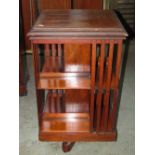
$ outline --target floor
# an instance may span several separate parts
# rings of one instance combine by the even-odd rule
[[[118,122],[117,126],[118,134],[118,138],[116,142],[80,142],[76,143],[72,150],[68,153],[64,153],[61,148],[61,143],[51,142],[42,142],[38,141],[38,133],[37,114],[35,94],[34,83],[32,63],[32,58],[30,54],[28,57],[28,62],[30,78],[28,84],[28,95],[23,97],[19,97],[20,105],[19,104],[20,111],[20,115],[19,119],[20,123],[20,155],[64,155],[62,154],[71,155],[134,155],[135,149],[135,132],[134,134],[135,128],[135,104],[134,106],[135,100],[135,93],[134,89],[135,83],[135,64],[134,53],[135,55],[134,48],[134,43],[129,45],[129,50],[127,59],[127,63],[125,73],[124,81],[122,89],[122,95],[120,104]]]

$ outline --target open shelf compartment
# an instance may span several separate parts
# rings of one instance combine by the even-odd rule
[[[64,65],[63,62],[63,58],[61,57],[55,56],[57,57],[46,57],[45,62],[43,66],[42,70],[39,75],[38,89],[90,89],[90,66],[88,65],[77,65],[74,64],[70,65]],[[77,72],[78,68],[81,71]]]
[[[52,90],[54,91],[49,91],[47,95],[46,102],[43,113],[41,131],[41,132],[45,133],[48,132],[89,132],[90,128],[89,106],[90,100],[90,91],[88,90],[62,90],[56,91]]]

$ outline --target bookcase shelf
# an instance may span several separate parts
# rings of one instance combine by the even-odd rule
[[[90,79],[88,78],[75,78],[72,77],[68,78],[42,78],[39,80],[38,87],[36,88],[41,89],[90,89]]]
[[[54,118],[54,117],[50,119],[43,119],[41,127],[41,131],[39,131],[43,134],[48,133],[58,133],[62,132],[67,133],[65,132],[72,133],[85,132],[89,132],[90,126],[90,122],[88,118],[86,117],[87,118],[82,117],[84,118],[79,118],[74,116],[74,118],[72,115],[68,114],[64,115],[63,114],[61,118]]]
[[[90,122],[89,111],[89,105],[90,91],[88,90],[69,90],[61,91],[63,90],[59,91],[48,91],[46,99],[46,101],[43,112],[42,123],[42,132],[88,132],[90,127],[89,120]]]
[[[53,113],[89,113],[90,95],[90,91],[88,90],[75,90],[69,89],[71,90],[61,90],[56,92],[52,91],[48,91],[46,99],[46,103],[44,107],[44,113],[48,113],[46,114]]]
[[[61,57],[55,56],[57,57],[48,56],[50,57],[46,57],[42,70],[39,74],[38,90],[39,89],[90,89],[90,66],[88,65],[83,66],[82,64],[73,64],[68,65],[63,63],[63,58]],[[78,69],[81,70],[78,72],[74,72]]]
[[[76,63],[72,61],[73,62],[68,63],[69,60],[66,60],[65,56],[47,56],[44,62],[43,68],[42,69],[42,73],[56,72],[71,73],[90,73],[90,65],[86,64],[81,64],[78,62]],[[66,52],[67,54],[67,51]]]

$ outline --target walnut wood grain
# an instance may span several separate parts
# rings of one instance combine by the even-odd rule
[[[29,33],[30,39],[34,39],[34,36],[39,38],[44,37],[44,39],[47,38],[56,37],[56,38],[61,36],[62,37],[78,38],[81,37],[97,38],[101,38],[105,36],[108,37],[112,36],[113,37],[120,37],[124,38],[128,35],[127,34],[113,11],[109,11],[107,10],[105,11],[99,10],[51,10],[47,10],[42,12],[42,13]]]
[[[57,113],[89,113],[90,95],[90,91],[88,90],[66,90],[64,91],[60,91],[62,92],[56,91],[58,92],[53,92],[49,91],[46,98],[46,103],[44,107],[44,113],[50,114]]]
[[[39,79],[38,83],[37,88],[41,90],[42,89],[88,89],[88,91],[91,87],[90,84],[91,86],[91,82],[90,78],[80,77],[70,77],[68,78],[43,78]]]
[[[39,132],[39,139],[45,141],[62,141],[66,142],[83,141],[112,141],[116,140],[116,133],[117,105],[118,91],[122,45],[122,39],[126,38],[127,34],[113,11],[85,10],[56,10],[50,11],[48,10],[43,12],[29,34],[32,43],[33,51],[34,65],[38,111],[38,118],[40,123]],[[36,47],[41,44],[44,46],[45,58],[43,66],[40,66],[40,64]],[[106,55],[105,48],[104,48],[107,43],[109,47]],[[117,56],[116,54],[115,47],[117,47]],[[44,93],[48,95],[45,98]],[[100,53],[98,58],[98,52]]]
[[[97,134],[96,132],[92,133],[87,132],[79,133],[43,133],[41,130],[39,133],[39,139],[42,141],[66,141],[70,142],[77,141],[89,142],[96,141],[102,141],[100,142],[107,141],[116,141],[116,137],[117,137],[116,131],[110,132],[105,132]]]
[[[96,127],[96,131],[99,131],[100,130],[101,114],[102,110],[101,112],[102,109],[101,108],[102,96],[103,88],[102,84],[105,82],[103,82],[104,72],[104,67],[105,51],[105,44],[106,43],[102,42],[101,47],[100,56],[99,61],[100,59],[99,68],[99,80],[98,84],[99,82],[98,87],[97,102],[97,118]]]
[[[107,130],[108,123],[109,113],[109,102],[110,90],[112,70],[113,54],[114,48],[114,44],[113,40],[111,40],[110,45],[108,57],[107,62],[106,66],[107,64],[107,77],[106,90],[103,101],[104,102],[104,106],[102,118],[103,130]]]
[[[90,124],[90,123],[89,119],[85,118],[79,118],[73,117],[68,114],[68,115],[67,117],[67,113],[66,115],[67,119],[66,120],[64,116],[62,119],[56,119],[56,118],[51,120],[43,119],[41,128],[41,132],[44,133],[53,133],[58,132],[56,133],[74,132],[72,133],[77,132],[89,132]]]
[[[40,0],[40,8],[39,6],[40,11],[48,9],[71,9],[71,0]]]
[[[76,9],[102,9],[103,7],[103,1],[101,0],[73,0],[73,8]]]

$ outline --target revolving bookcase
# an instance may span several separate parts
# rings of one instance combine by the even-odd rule
[[[116,126],[118,98],[118,92],[122,54],[122,47],[123,41],[127,36],[127,34],[117,17],[113,11],[91,10],[44,10],[41,14],[28,35],[32,43],[35,81],[36,92],[38,112],[39,128],[39,139],[42,141],[62,141],[63,143],[62,147],[65,152],[69,151],[73,146],[74,142],[79,141],[112,141],[116,140]]]

